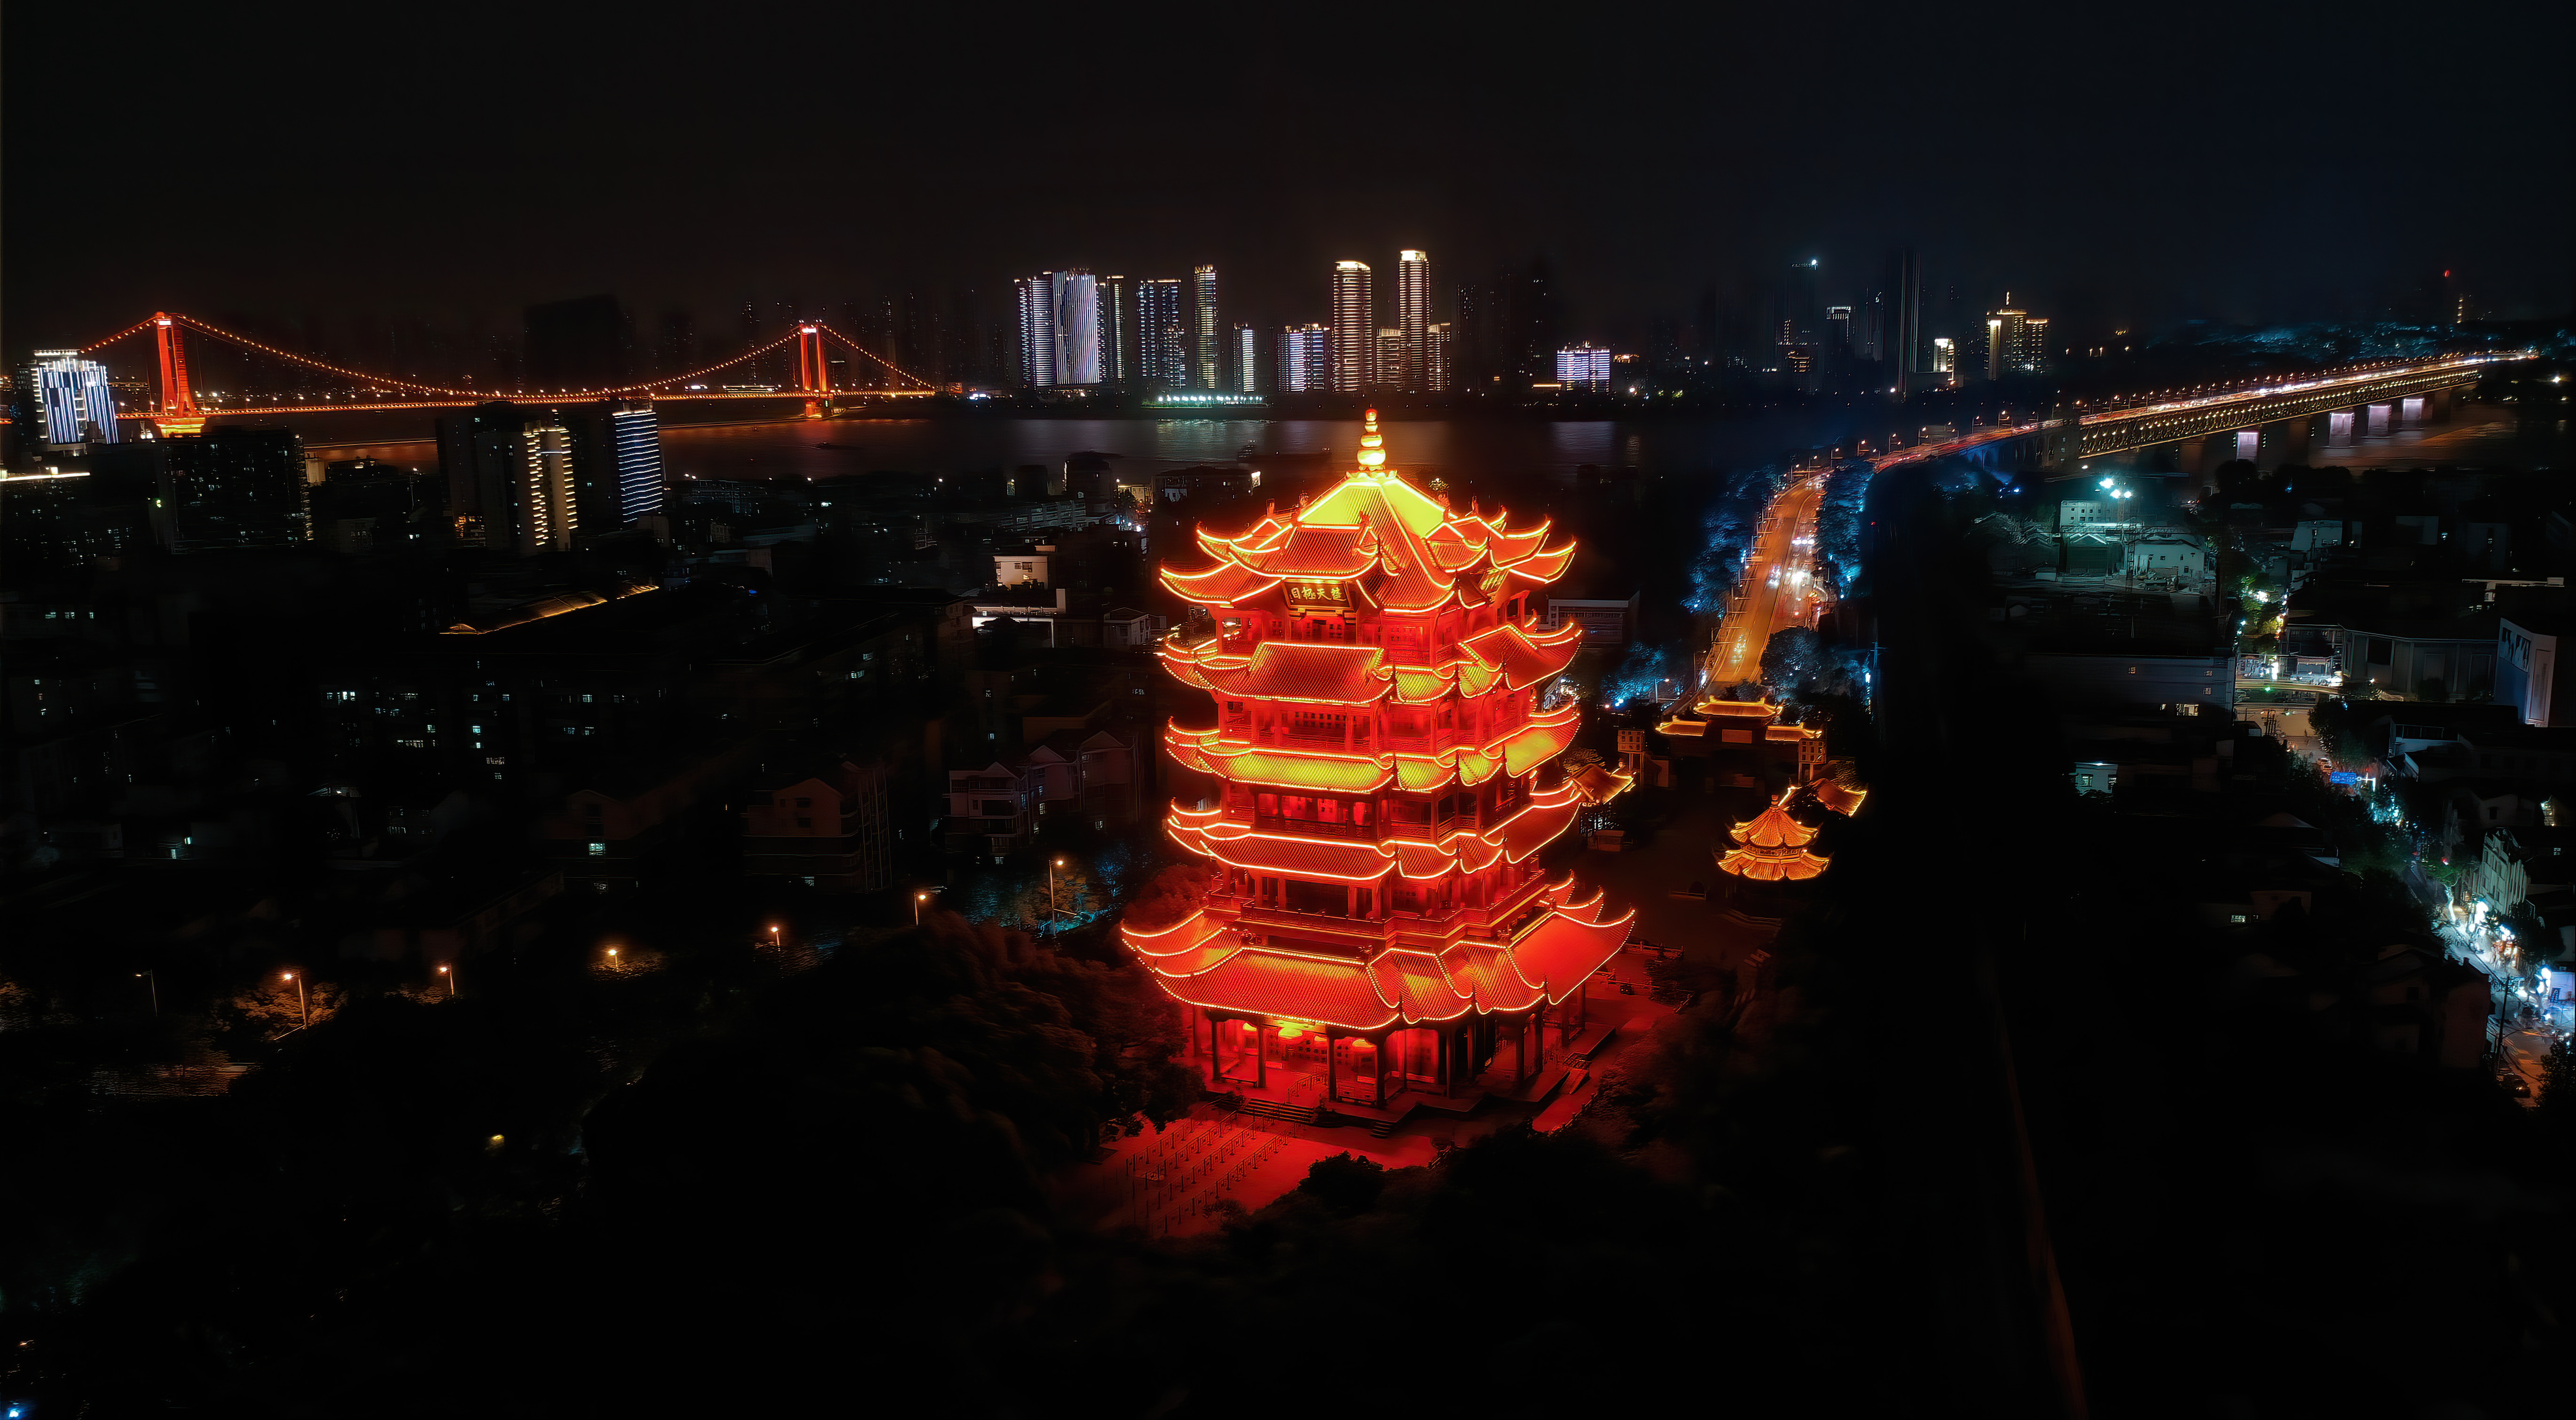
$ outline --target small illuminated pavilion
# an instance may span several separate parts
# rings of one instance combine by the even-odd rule
[[[1539,1072],[1551,1027],[1563,1042],[1581,1029],[1586,983],[1625,940],[1633,914],[1609,917],[1599,895],[1576,901],[1570,879],[1547,881],[1538,858],[1586,806],[1628,786],[1616,772],[1567,778],[1558,762],[1578,729],[1580,702],[1551,703],[1549,687],[1576,654],[1581,627],[1541,628],[1531,595],[1564,574],[1574,545],[1547,545],[1548,523],[1515,529],[1504,512],[1456,511],[1386,467],[1383,438],[1370,411],[1356,468],[1326,493],[1230,536],[1197,531],[1209,566],[1160,574],[1173,593],[1209,611],[1212,630],[1167,638],[1160,652],[1171,674],[1211,695],[1212,722],[1166,730],[1174,758],[1215,778],[1215,793],[1198,807],[1173,806],[1166,829],[1178,846],[1216,868],[1215,886],[1178,922],[1124,925],[1124,939],[1189,1013],[1193,1045],[1215,1087],[1271,1087],[1277,1071],[1318,1076],[1330,1101],[1385,1109],[1406,1090],[1452,1095],[1484,1084],[1515,1089]]]
[[[1737,845],[1718,854],[1718,868],[1736,877],[1755,882],[1793,882],[1809,880],[1821,874],[1831,861],[1808,848],[1819,831],[1794,819],[1786,810],[1798,788],[1793,785],[1752,819],[1734,824],[1731,835]]]

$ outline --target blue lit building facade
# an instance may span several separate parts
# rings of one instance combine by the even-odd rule
[[[81,358],[77,350],[36,351],[31,374],[36,385],[47,442],[57,444],[118,442],[116,410],[104,363]]]
[[[614,407],[609,414],[610,443],[622,524],[631,524],[640,518],[662,513],[665,502],[665,484],[659,440],[658,417],[649,402]]]

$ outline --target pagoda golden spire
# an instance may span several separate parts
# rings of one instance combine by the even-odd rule
[[[1362,469],[1372,473],[1382,472],[1385,462],[1384,441],[1377,422],[1377,411],[1372,408],[1366,411],[1364,429],[1360,442],[1358,462]]]

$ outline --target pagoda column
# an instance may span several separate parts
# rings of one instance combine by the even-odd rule
[[[1338,1102],[1338,1039],[1329,1025],[1323,1031],[1327,1062],[1327,1105]]]

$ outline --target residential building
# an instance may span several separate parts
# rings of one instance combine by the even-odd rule
[[[2562,617],[2545,612],[2521,611],[2500,616],[2494,662],[2494,697],[2514,709],[2526,726],[2558,726],[2576,724],[2576,697],[2560,697],[2555,693],[2561,662],[2558,652],[2564,624]]]
[[[1609,388],[1613,374],[1613,355],[1610,350],[1586,344],[1563,348],[1556,352],[1555,371],[1557,381],[1568,390],[1604,391]]]
[[[1283,330],[1279,338],[1279,353],[1273,376],[1276,389],[1284,393],[1306,393],[1334,388],[1331,328],[1318,322]]]
[[[1111,385],[1124,385],[1136,378],[1135,309],[1131,282],[1122,275],[1105,275],[1097,279],[1100,339],[1104,378]]]
[[[1626,646],[1633,639],[1641,594],[1622,600],[1549,597],[1544,625],[1551,631],[1570,624],[1582,627],[1581,645],[1586,648],[1614,648]]]
[[[1076,268],[1021,278],[1018,284],[1023,383],[1035,388],[1099,386],[1103,379],[1103,341],[1098,281],[1089,271]]]
[[[887,774],[883,767],[840,760],[814,775],[754,793],[743,811],[742,863],[746,875],[801,877],[808,886],[835,892],[879,892],[893,884],[893,835]]]
[[[1171,388],[1185,387],[1189,384],[1188,327],[1184,310],[1183,283],[1176,278],[1158,278],[1141,281],[1137,288],[1138,374],[1148,386]]]
[[[1345,260],[1335,263],[1331,291],[1331,388],[1341,393],[1362,393],[1375,383],[1375,371],[1371,368],[1375,349],[1374,301],[1371,268],[1364,262]]]
[[[449,509],[458,519],[459,541],[525,557],[570,547],[581,520],[574,466],[574,437],[556,413],[496,400],[437,422],[441,462],[449,482]]]
[[[51,444],[114,443],[119,441],[115,404],[105,364],[84,358],[78,350],[35,351],[32,363],[24,377],[33,388],[36,415],[41,418],[45,442]]]
[[[1213,265],[1200,265],[1193,269],[1191,290],[1194,367],[1191,386],[1211,390],[1223,388],[1221,373],[1223,329],[1219,319],[1217,271]]]
[[[1984,376],[1991,381],[2012,374],[2036,372],[2050,365],[2048,342],[2048,320],[2014,307],[2007,291],[2004,308],[1987,313]]]
[[[1431,273],[1427,252],[1409,249],[1400,252],[1398,269],[1397,310],[1400,347],[1398,366],[1390,382],[1403,393],[1421,393],[1437,387],[1430,380]]]
[[[1426,357],[1425,389],[1431,392],[1444,392],[1452,388],[1452,324],[1444,322],[1431,324],[1426,331]]]
[[[289,430],[219,426],[199,435],[170,436],[160,441],[161,477],[156,515],[164,543],[174,553],[295,546],[308,539],[306,466],[299,439]]]
[[[1234,328],[1234,386],[1239,392],[1248,393],[1258,392],[1258,334],[1254,325],[1240,324]]]

